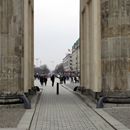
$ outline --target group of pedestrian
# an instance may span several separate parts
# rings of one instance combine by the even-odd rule
[[[64,74],[60,75],[60,79],[59,77],[61,85],[62,83],[66,84],[66,80],[69,80],[70,78],[71,82],[78,83],[79,81],[79,77],[77,76],[71,76],[73,75],[68,76]]]
[[[78,83],[79,81],[79,77],[75,76],[70,76],[71,82]]]
[[[46,87],[47,83],[47,75],[40,75],[39,79],[42,86],[45,84]]]
[[[79,81],[78,77],[74,76],[67,76],[64,74],[60,74],[62,75],[57,76],[54,74],[53,73],[50,77],[50,79],[52,83],[52,88],[54,85],[55,81],[55,77],[59,78],[60,80],[61,85],[62,83],[66,84],[66,80],[69,80],[70,77],[71,81],[71,82],[75,82],[75,83],[79,82]],[[45,83],[45,87],[47,85],[48,77],[46,74],[42,74],[40,75],[36,74],[34,77],[39,79],[41,85],[43,86]]]
[[[42,87],[45,83],[45,87],[47,85],[48,77],[48,75],[46,74],[42,74],[38,75],[40,74],[35,74],[34,76],[35,80],[37,78],[40,82],[40,83]],[[52,74],[50,77],[50,79],[52,83],[52,88],[54,86],[55,78],[55,74]]]
[[[66,76],[65,75],[61,75],[60,78],[60,82],[62,85],[63,81],[65,85],[66,83]]]

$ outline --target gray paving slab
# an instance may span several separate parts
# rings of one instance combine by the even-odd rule
[[[119,121],[130,129],[130,107],[125,107],[123,103],[122,106],[123,107],[118,107],[104,108],[103,110],[113,117],[114,118]]]
[[[116,129],[119,130],[130,130],[129,128],[128,128],[120,122],[107,113],[102,109],[95,109],[96,112],[101,116],[110,124]]]
[[[129,108],[127,107],[117,107],[112,108],[98,109],[96,108],[96,104],[92,101],[90,97],[86,96],[83,95],[78,92],[73,92],[72,86],[74,89],[74,84],[65,84],[67,85],[63,85],[63,87],[76,94],[77,95],[89,106],[98,114],[115,129],[118,130],[130,130],[128,126],[130,126],[129,123]],[[116,115],[113,115],[114,114]]]
[[[17,126],[17,128],[15,129],[20,130],[29,130],[31,122],[33,118],[34,114],[36,110],[36,106],[38,101],[38,99],[41,94],[40,92],[38,93],[37,94],[37,95],[33,97],[31,107],[32,105],[32,108],[27,110],[26,111],[22,118]]]
[[[36,111],[31,125],[30,130],[115,130],[105,121],[95,112],[89,107],[80,99],[75,95],[64,88],[60,86],[60,94],[58,95],[56,95],[56,86],[52,87],[50,86],[50,82],[49,85],[43,87],[43,92],[40,99],[39,103],[38,103]]]

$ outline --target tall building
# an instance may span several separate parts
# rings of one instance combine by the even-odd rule
[[[130,95],[130,62],[130,0],[80,0],[80,32],[81,52],[80,50],[81,58],[81,86],[84,87],[94,93],[94,94],[102,92],[102,96],[103,95],[125,96]]]
[[[19,94],[24,92],[28,92],[28,91],[33,85],[33,68],[34,70],[33,63],[33,51],[34,47],[33,42],[33,30],[34,32],[33,25],[33,21],[34,9],[33,0],[0,0],[0,96],[2,95],[15,94]]]
[[[63,65],[65,73],[71,73],[72,71],[72,53],[71,55],[70,53],[66,55],[63,60]]]
[[[72,47],[72,65],[73,71],[75,74],[79,74],[80,70],[80,53],[79,55],[80,51],[80,47],[79,38],[74,44]]]

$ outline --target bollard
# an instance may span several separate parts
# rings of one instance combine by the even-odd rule
[[[57,83],[57,95],[59,95],[59,83]]]

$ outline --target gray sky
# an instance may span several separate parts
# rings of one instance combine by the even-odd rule
[[[35,9],[34,13],[35,21],[35,57],[34,62],[35,60],[35,65],[45,64],[49,65],[48,66],[51,70],[55,68],[56,64],[58,64],[62,62],[62,60],[65,56],[68,51],[68,49],[70,49],[75,41],[79,38],[79,0],[34,0],[35,2]]]

